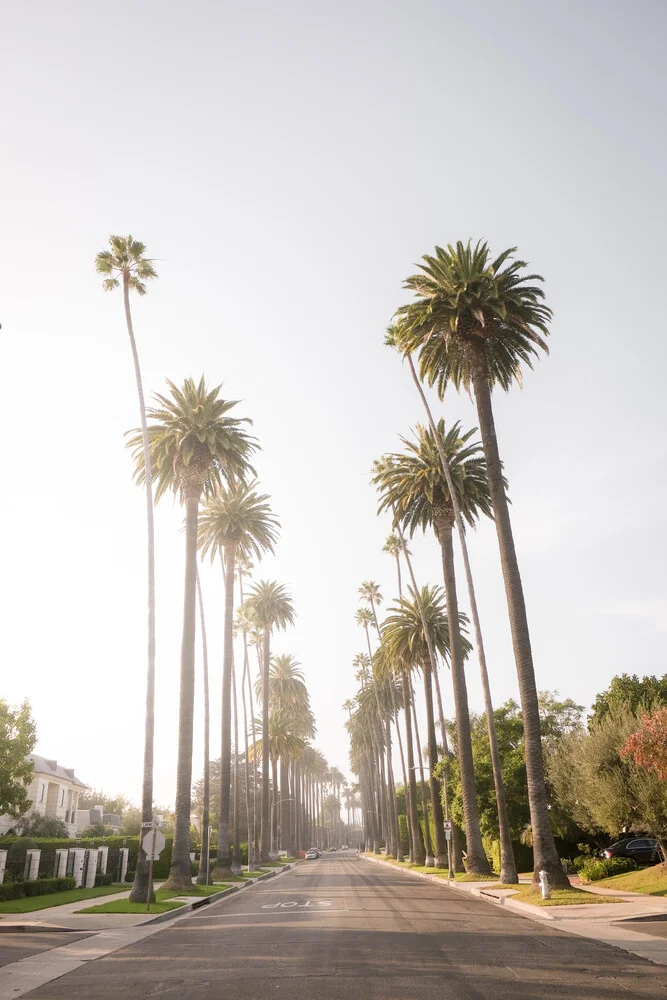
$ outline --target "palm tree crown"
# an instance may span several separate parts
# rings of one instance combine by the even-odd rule
[[[252,616],[257,625],[261,628],[274,629],[285,629],[294,623],[295,611],[291,597],[284,586],[274,581],[261,581],[251,586],[244,607]]]
[[[148,409],[148,416],[153,422],[148,429],[152,463],[157,484],[156,502],[169,490],[180,492],[182,497],[192,492],[209,496],[221,487],[223,479],[243,478],[251,468],[247,459],[258,447],[256,440],[245,432],[243,425],[252,422],[247,418],[232,418],[225,414],[238,403],[219,397],[221,386],[208,390],[203,375],[198,384],[188,377],[180,388],[167,379],[172,396],[154,395],[161,407]],[[135,476],[139,482],[143,481],[144,467],[141,434],[134,431],[128,442],[135,461]]]
[[[407,668],[429,664],[429,652],[425,636],[420,609],[413,590],[410,590],[411,597],[398,599],[388,612],[382,626],[382,641],[387,657]],[[434,651],[445,660],[449,660],[450,644],[448,619],[445,607],[445,595],[442,587],[426,585],[419,590],[423,613],[426,620]],[[462,638],[463,654],[468,655],[472,648],[467,638]],[[467,618],[462,612],[459,616],[462,629],[468,624]]]
[[[435,255],[425,255],[418,266],[419,271],[406,279],[403,286],[417,294],[417,300],[398,309],[399,324],[395,329],[397,346],[404,354],[420,348],[420,371],[432,386],[435,382],[441,396],[449,381],[470,390],[473,367],[483,366],[489,385],[498,384],[506,391],[513,381],[521,382],[521,362],[531,367],[539,348],[547,352],[546,340],[551,311],[543,302],[544,292],[539,286],[531,283],[544,281],[540,275],[523,273],[527,263],[513,258],[516,248],[509,248],[493,260],[487,243],[479,240],[474,248],[460,241],[455,246],[435,247]]]
[[[273,552],[280,525],[268,505],[269,495],[256,493],[257,483],[232,480],[228,485],[220,487],[207,501],[199,516],[199,543],[202,555],[211,554],[211,559],[220,554],[224,555],[226,545],[234,545],[237,559],[244,558],[244,571],[251,553],[259,559],[265,551]]]
[[[415,441],[400,437],[406,451],[385,456],[385,461],[375,463],[373,481],[381,495],[379,511],[392,510],[413,536],[416,529],[433,525],[439,538],[441,530],[450,529],[454,522],[454,509],[446,480],[444,476],[435,437],[430,429],[417,425]],[[463,518],[472,526],[480,513],[492,517],[492,507],[485,460],[481,446],[477,443],[468,444],[476,429],[463,432],[458,421],[445,433],[444,420],[440,419],[437,429],[448,463]]]
[[[379,585],[373,581],[366,581],[358,588],[358,592],[361,598],[372,605],[378,605],[382,603],[382,596]]]
[[[144,257],[145,245],[133,239],[131,235],[124,237],[113,235],[108,238],[111,249],[99,252],[96,256],[95,263],[97,272],[107,276],[103,283],[104,290],[112,290],[118,287],[122,281],[127,282],[129,288],[143,296],[146,292],[145,282],[158,277],[153,267],[152,261]]]

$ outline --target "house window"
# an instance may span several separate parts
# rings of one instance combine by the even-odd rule
[[[62,788],[61,792],[60,807],[64,806],[65,792],[64,788],[63,790]]]
[[[40,786],[40,790],[39,803],[43,803],[45,795],[45,785],[42,783]]]

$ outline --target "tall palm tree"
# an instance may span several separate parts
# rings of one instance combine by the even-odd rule
[[[142,794],[142,822],[153,822],[153,766],[154,742],[155,662],[155,595],[153,482],[142,377],[130,306],[130,289],[141,296],[146,295],[146,282],[157,278],[152,261],[145,257],[145,246],[131,237],[109,236],[110,250],[103,250],[96,255],[95,264],[98,273],[105,275],[104,289],[110,291],[122,286],[126,325],[131,347],[139,405],[145,475],[147,531],[147,631],[148,635],[144,748]],[[149,883],[149,862],[140,843],[134,882],[129,899],[134,902],[154,901],[153,887]]]
[[[269,705],[270,643],[271,635],[274,629],[285,629],[294,623],[295,611],[291,598],[284,586],[276,582],[263,580],[251,586],[245,605],[262,631],[262,784],[260,834],[260,860],[265,862],[270,860],[270,800],[269,753]]]
[[[481,677],[499,822],[500,864],[500,879],[503,884],[518,884],[518,875],[512,846],[500,757],[486,656],[469,556],[464,522],[459,501],[457,489],[452,476],[444,446],[443,435],[439,432],[428,401],[416,371],[412,356],[407,352],[406,358],[411,376],[426,412],[432,437],[436,443],[442,471],[452,504],[467,585],[470,609]],[[397,333],[395,325],[388,329],[386,341],[390,346],[396,346]],[[440,692],[436,674],[436,687],[440,703]],[[441,727],[445,739],[444,721]]]
[[[251,421],[227,416],[237,402],[220,397],[221,385],[208,390],[203,375],[198,384],[188,377],[181,388],[169,381],[170,396],[155,395],[158,407],[150,409],[147,415],[153,421],[148,427],[151,462],[157,482],[156,503],[169,491],[177,493],[185,507],[186,546],[183,625],[181,655],[178,760],[174,840],[170,873],[165,887],[178,891],[191,886],[189,847],[192,764],[197,543],[199,503],[202,495],[209,496],[222,486],[222,482],[242,478],[251,470],[248,460],[257,446],[255,439],[248,435],[244,426]],[[144,481],[143,434],[134,432],[127,445],[133,450],[136,479]]]
[[[545,350],[551,311],[545,304],[540,275],[525,273],[526,263],[513,257],[517,248],[507,249],[494,259],[486,242],[480,241],[473,247],[470,242],[435,248],[435,255],[424,255],[416,273],[407,278],[404,286],[415,294],[415,300],[399,309],[400,333],[396,346],[404,353],[419,351],[420,375],[442,395],[449,382],[474,393],[487,468],[506,596],[522,707],[528,792],[534,841],[535,882],[541,869],[547,871],[553,885],[565,886],[569,884],[558,858],[548,811],[543,765],[538,699],[526,609],[496,433],[491,394],[496,385],[507,391],[514,382],[522,383],[522,363],[531,367],[540,350]]]
[[[233,664],[233,637],[234,585],[237,556],[244,558],[254,555],[258,560],[264,552],[272,552],[278,536],[279,523],[271,512],[268,495],[257,493],[257,483],[234,480],[209,497],[200,514],[199,527],[199,545],[203,556],[209,552],[212,560],[219,555],[223,566],[225,587],[224,640],[222,686],[220,796],[219,833],[214,879],[219,880],[230,873],[230,844],[229,835],[230,813],[231,740],[231,687]]]
[[[390,455],[380,470],[375,473],[374,480],[381,493],[380,510],[390,509],[412,535],[418,529],[433,528],[441,549],[450,634],[451,670],[456,711],[457,743],[465,817],[468,871],[487,875],[490,869],[482,843],[475,783],[468,703],[458,611],[452,534],[454,522],[454,510],[450,493],[443,474],[435,438],[429,430],[417,425],[415,441],[402,437],[405,452]],[[445,435],[444,422],[440,421],[437,432],[448,460],[461,508],[469,524],[474,524],[478,514],[490,514],[491,508],[485,465],[479,446],[468,443],[474,431],[462,432],[458,422]]]
[[[398,597],[402,596],[402,581],[400,559],[402,548],[400,537],[393,531],[388,537],[383,547],[382,551],[392,556],[396,562],[398,593]]]
[[[411,590],[411,599],[403,598],[398,600],[385,618],[382,628],[382,639],[387,648],[387,655],[415,669],[421,669],[423,676],[426,708],[431,797],[431,806],[433,815],[436,867],[445,867],[447,863],[444,833],[440,783],[434,773],[438,758],[432,683],[432,670],[430,652],[422,622],[422,610],[425,617],[432,647],[444,659],[451,659],[449,618],[445,610],[442,587],[423,587],[420,594],[421,610]],[[468,654],[471,647],[466,638],[461,635],[461,644],[464,655]],[[459,615],[459,629],[466,626],[465,616]]]

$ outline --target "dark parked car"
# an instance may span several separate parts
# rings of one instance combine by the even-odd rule
[[[639,864],[648,865],[657,864],[661,859],[658,843],[654,838],[644,837],[636,837],[632,838],[625,838],[613,844],[601,853],[606,858],[620,857],[633,859]]]

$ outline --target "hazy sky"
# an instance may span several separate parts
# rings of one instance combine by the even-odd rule
[[[664,243],[665,223],[665,4],[661,2],[394,2],[139,0],[104,7],[81,0],[27,0],[5,7],[3,21],[0,225],[0,351],[2,428],[0,696],[33,702],[41,751],[97,786],[139,795],[145,670],[145,534],[143,496],[134,484],[122,433],[138,423],[135,387],[120,295],[104,295],[92,261],[110,233],[131,233],[145,242],[160,274],[145,300],[132,304],[147,393],[202,372],[254,420],[263,449],[256,465],[284,528],[277,554],[260,573],[287,583],[298,607],[298,627],[276,639],[275,650],[295,653],[305,669],[319,728],[318,743],[332,764],[348,768],[342,702],[355,692],[351,659],[364,645],[353,619],[360,581],[375,578],[389,601],[395,592],[394,564],[380,552],[389,529],[367,479],[371,463],[423,418],[406,371],[383,345],[384,328],[405,296],[400,283],[434,244],[484,236],[496,251],[515,245],[541,274],[554,316],[550,353],[518,389],[495,399],[500,445],[510,483],[512,513],[528,604],[538,684],[588,704],[618,671],[664,673],[667,626],[666,548]],[[166,498],[157,513],[158,655],[156,799],[173,802],[182,593],[181,511]],[[495,702],[518,695],[494,533],[487,524],[470,541]],[[215,692],[219,692],[222,600],[221,574],[204,572]],[[439,551],[431,537],[413,544],[420,581],[440,582]],[[470,401],[453,393],[442,411],[448,421],[476,422]],[[468,667],[471,705],[482,707],[475,660]]]

